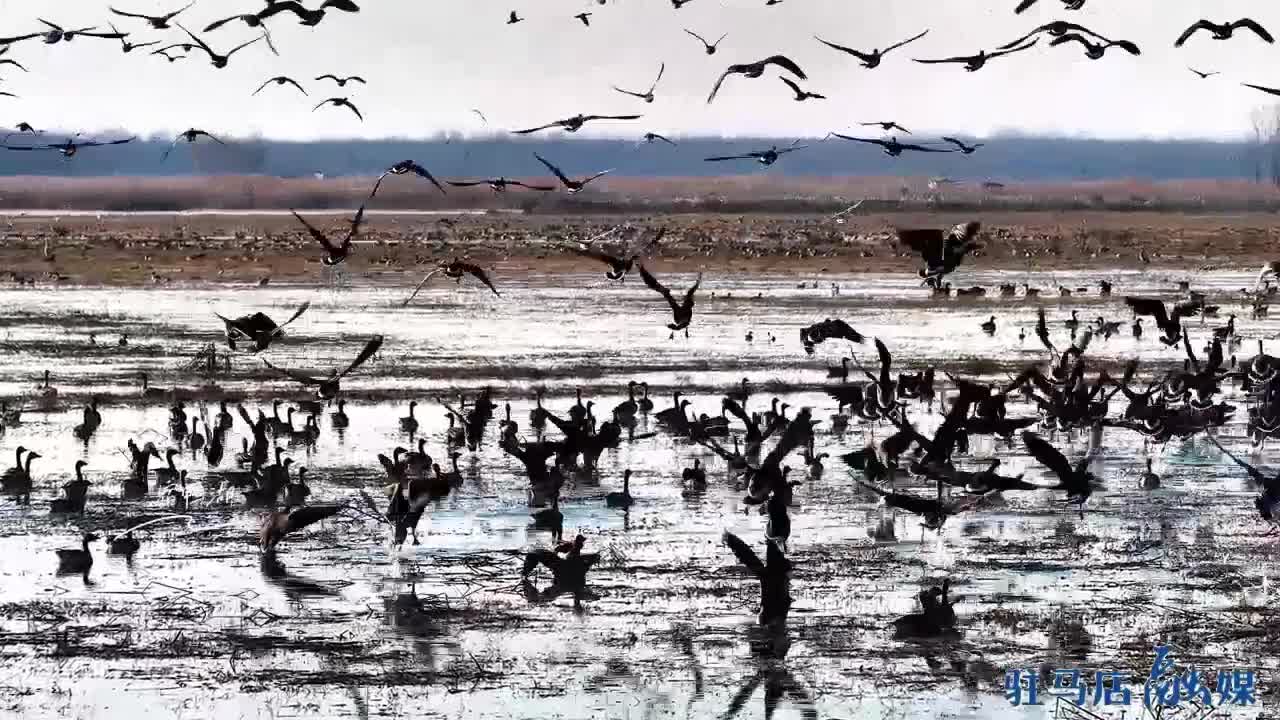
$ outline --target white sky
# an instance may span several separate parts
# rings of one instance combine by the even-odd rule
[[[496,131],[538,125],[579,112],[646,115],[635,124],[598,124],[593,131],[604,134],[819,135],[865,120],[894,119],[919,133],[946,130],[981,136],[1002,131],[1115,138],[1241,138],[1248,130],[1250,112],[1273,98],[1239,86],[1240,81],[1280,87],[1280,45],[1267,45],[1245,30],[1224,43],[1199,34],[1180,50],[1172,47],[1177,34],[1201,17],[1221,22],[1251,16],[1280,36],[1280,3],[1264,0],[1089,0],[1082,11],[1065,11],[1058,0],[1043,0],[1020,17],[1012,14],[1016,0],[788,0],[767,8],[762,0],[694,0],[678,11],[661,0],[454,0],[360,0],[361,14],[333,12],[316,28],[304,28],[284,14],[268,22],[282,56],[274,57],[261,42],[234,56],[228,68],[216,71],[201,53],[173,64],[139,51],[123,55],[117,41],[82,38],[48,47],[37,40],[14,45],[8,55],[32,71],[0,67],[1,88],[22,97],[0,99],[4,122],[91,130],[120,127],[143,133],[199,127],[217,133],[296,139],[323,137],[425,137],[440,131],[484,132],[485,128],[469,108],[481,108]],[[1087,61],[1077,45],[1047,48],[1047,39],[1028,52],[993,61],[979,73],[967,73],[958,65],[920,65],[910,58],[960,55],[993,48],[1055,18],[1078,22],[1112,38],[1133,40],[1143,48],[1139,58],[1114,49],[1101,61]],[[56,0],[47,4],[0,0],[5,36],[38,30],[37,15],[68,27],[113,22],[135,40],[184,40],[181,30],[151,31],[144,23],[110,15],[105,0]],[[760,79],[729,78],[713,106],[704,101],[715,79],[729,63],[757,61],[778,51],[795,59],[811,78],[801,86],[827,95],[830,100],[795,103],[773,67]],[[261,0],[200,0],[177,20],[196,32],[215,18],[260,9]],[[865,51],[890,44],[927,28],[930,35],[893,53],[875,70],[863,70],[854,58],[819,45],[812,35]],[[238,22],[207,35],[211,46],[224,51],[255,35]],[[615,93],[610,85],[644,90],[663,61],[668,65],[653,105]],[[340,90],[311,80],[322,72],[363,75],[371,84]],[[312,98],[275,86],[249,97],[261,81],[281,73],[302,81]],[[363,124],[341,107],[310,112],[316,101],[349,94],[367,117]],[[149,12],[180,7],[183,1],[112,0],[122,10]],[[729,32],[717,55],[708,57],[682,26],[712,39]],[[1223,73],[1202,82],[1187,66]],[[528,19],[512,27],[504,23],[512,8]],[[587,29],[571,16],[584,10],[594,13]]]

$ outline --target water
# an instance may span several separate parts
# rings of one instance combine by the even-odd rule
[[[929,364],[988,372],[997,380],[1044,356],[1031,333],[1037,305],[1021,298],[931,301],[910,276],[810,277],[706,276],[689,338],[668,339],[666,305],[633,278],[620,287],[592,275],[505,284],[501,300],[471,285],[435,284],[403,309],[404,289],[348,286],[129,290],[67,288],[0,291],[0,396],[27,402],[24,421],[0,438],[0,463],[20,445],[38,450],[32,507],[0,502],[0,710],[28,717],[369,717],[598,718],[764,716],[764,684],[786,688],[776,717],[798,717],[805,696],[821,718],[1044,717],[1054,707],[1013,709],[1001,694],[1004,668],[1052,666],[1147,671],[1158,640],[1201,668],[1245,666],[1269,675],[1276,661],[1265,652],[1274,540],[1264,537],[1245,478],[1204,438],[1147,448],[1133,432],[1109,430],[1093,469],[1107,484],[1079,518],[1048,492],[1010,494],[1006,506],[960,515],[935,535],[911,516],[886,514],[834,458],[890,431],[855,422],[838,437],[828,427],[835,404],[821,390],[846,343],[829,343],[807,358],[795,338],[800,327],[833,316],[885,341],[905,371]],[[184,453],[176,466],[189,470],[197,506],[191,521],[143,531],[143,549],[130,562],[96,551],[89,578],[55,576],[57,548],[75,547],[81,530],[109,532],[169,509],[167,497],[121,500],[128,438],[170,446],[164,404],[140,402],[139,372],[160,388],[195,388],[207,381],[182,368],[200,347],[221,337],[214,311],[230,316],[261,309],[281,321],[306,299],[313,305],[266,354],[274,365],[320,373],[348,363],[371,334],[386,335],[382,352],[342,383],[351,427],[336,431],[325,409],[316,446],[289,445],[287,455],[308,468],[313,502],[350,501],[362,490],[384,502],[378,454],[415,443],[398,428],[412,399],[431,455],[445,457],[446,402],[487,385],[528,435],[528,412],[539,387],[549,408],[564,412],[579,387],[601,417],[624,398],[628,380],[647,381],[658,409],[669,407],[671,390],[692,387],[693,411],[718,414],[721,394],[746,376],[756,385],[755,410],[775,395],[792,407],[812,406],[826,471],[810,477],[798,455],[788,460],[802,479],[792,516],[793,604],[785,660],[758,665],[750,650],[758,588],[718,539],[730,529],[762,552],[764,519],[741,503],[742,489],[711,452],[663,432],[604,453],[597,477],[574,477],[562,501],[566,538],[580,531],[603,557],[588,579],[598,597],[575,614],[568,599],[531,606],[518,587],[522,553],[548,542],[548,533],[531,529],[523,469],[496,446],[496,424],[477,453],[462,451],[463,487],[423,519],[420,547],[390,548],[387,527],[353,513],[286,539],[273,563],[256,550],[257,515],[218,491],[217,473],[231,470],[245,429],[238,417],[220,468]],[[1177,351],[1130,337],[1120,293],[1170,295],[1181,275],[1115,273],[1117,298],[1044,298],[1056,341],[1070,312],[1126,321],[1121,336],[1091,344],[1089,357],[1112,361],[1137,354],[1147,365],[1180,363]],[[924,643],[894,639],[889,622],[917,609],[915,594],[945,576],[959,595],[959,639]],[[250,356],[236,356],[231,376],[213,380],[251,409],[305,397]],[[1000,457],[1003,473],[1052,482],[1019,445],[983,437],[960,464],[970,470]],[[46,511],[79,458],[93,484],[84,518],[59,518]],[[1248,315],[1234,291],[1253,282],[1246,274],[1198,274],[1194,282],[1227,312]],[[964,284],[1091,285],[1082,276],[987,273],[966,276]],[[89,394],[103,398],[103,425],[85,446],[71,434]],[[702,498],[683,498],[679,472],[696,458],[709,465],[709,489]],[[636,504],[628,513],[604,507],[603,494],[620,489],[622,469],[630,467]],[[1273,321],[1241,321],[1243,359],[1278,329]],[[54,407],[38,412],[33,389],[45,368],[59,393]],[[1138,480],[1149,452],[1164,487],[1144,493]],[[1239,419],[1220,433],[1229,447],[1248,453]],[[1071,459],[1083,456],[1087,438],[1052,437]],[[928,435],[941,417],[915,406],[911,418]],[[994,313],[1000,330],[988,339],[978,325]],[[1280,462],[1268,447],[1254,459],[1266,469]],[[877,524],[891,527],[895,540],[872,539]],[[1012,402],[1009,416],[1028,415],[1032,408]],[[873,366],[871,344],[855,353]],[[664,278],[681,289],[692,277]]]

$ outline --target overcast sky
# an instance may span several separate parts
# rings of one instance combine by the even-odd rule
[[[485,132],[485,127],[469,108],[482,109],[495,131],[531,126],[579,113],[644,113],[637,123],[598,124],[593,130],[606,134],[820,135],[865,120],[894,119],[918,133],[944,130],[982,136],[1004,131],[1117,138],[1238,138],[1249,132],[1249,114],[1274,98],[1242,87],[1240,81],[1280,87],[1280,49],[1244,31],[1224,43],[1201,33],[1180,50],[1172,47],[1178,33],[1201,17],[1223,22],[1250,15],[1280,35],[1280,5],[1270,0],[1089,0],[1082,11],[1065,11],[1060,0],[1043,0],[1019,17],[1012,12],[1017,0],[788,0],[767,8],[762,0],[693,0],[679,11],[661,0],[416,0],[360,0],[361,14],[332,13],[316,28],[299,27],[289,14],[268,21],[280,56],[260,43],[234,56],[228,69],[216,70],[200,52],[173,64],[139,51],[123,55],[117,41],[84,38],[49,46],[37,40],[14,45],[8,55],[31,69],[0,68],[1,87],[21,98],[1,98],[4,122],[92,130],[124,126],[140,134],[198,127],[217,133],[278,138],[428,136],[440,131]],[[975,74],[957,65],[917,65],[911,58],[946,57],[990,49],[1054,18],[1076,21],[1112,38],[1133,40],[1143,48],[1140,58],[1113,49],[1101,61],[1087,61],[1078,45],[1049,48],[1046,39],[1031,51],[995,60]],[[137,40],[183,40],[181,30],[151,31],[144,22],[111,16],[103,0],[55,0],[47,4],[1,0],[5,35],[39,30],[38,15],[67,27],[114,23]],[[729,63],[754,61],[780,51],[796,60],[811,78],[802,85],[831,99],[795,103],[773,67],[760,79],[729,78],[714,105],[704,103],[710,87]],[[196,32],[215,18],[262,8],[261,0],[200,0],[177,20]],[[885,46],[926,29],[928,36],[891,54],[873,71],[815,41],[812,35],[864,50]],[[255,35],[237,22],[207,35],[211,46],[224,51]],[[618,94],[610,88],[646,89],[663,62],[668,66],[652,105]],[[339,90],[311,79],[325,72],[363,75],[370,84]],[[281,73],[301,80],[311,97],[274,85],[255,97],[249,95],[263,80]],[[367,116],[364,123],[341,107],[310,111],[316,101],[348,94]],[[114,0],[119,9],[146,12],[180,8],[182,1]],[[709,57],[683,27],[713,39],[728,33],[717,54]],[[1223,73],[1201,81],[1187,66]],[[504,24],[512,8],[528,19],[515,25]],[[572,17],[583,10],[593,13],[589,29]]]

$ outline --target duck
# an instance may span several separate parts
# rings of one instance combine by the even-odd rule
[[[1142,490],[1155,490],[1161,487],[1161,477],[1152,470],[1152,458],[1146,459],[1146,469],[1142,476]]]
[[[86,502],[87,491],[91,483],[84,479],[82,470],[88,463],[83,460],[78,460],[75,465],[75,480],[62,486],[65,497],[54,499],[51,504],[51,512],[59,514],[83,514]]]
[[[330,414],[332,428],[345,428],[349,427],[349,419],[345,411],[345,400],[339,399],[337,403],[338,410]]]
[[[87,574],[93,565],[93,558],[89,548],[90,543],[98,540],[99,536],[94,533],[84,533],[82,537],[82,547],[77,549],[61,549],[57,550],[59,560],[58,575],[73,574]]]
[[[995,317],[993,314],[986,322],[982,323],[981,328],[983,332],[990,336],[994,335],[996,331],[996,326]]]
[[[611,492],[606,495],[606,506],[614,508],[628,508],[634,504],[634,499],[629,490],[629,482],[632,472],[628,467],[623,474],[623,490],[620,492]]]
[[[399,424],[402,431],[411,435],[417,431],[419,424],[415,416],[415,412],[417,405],[416,401],[409,402],[409,415],[399,419]]]
[[[15,452],[18,458],[18,464],[6,471],[0,478],[0,492],[17,498],[21,498],[20,502],[29,505],[31,492],[33,484],[31,473],[31,464],[33,460],[41,457],[37,452],[29,451],[20,446]],[[24,452],[28,452],[24,465],[21,457]]]

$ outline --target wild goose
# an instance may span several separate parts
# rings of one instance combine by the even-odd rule
[[[915,62],[925,64],[940,64],[953,63],[964,64],[966,72],[975,72],[982,69],[990,60],[1030,49],[1038,43],[1038,38],[1028,43],[990,52],[983,50],[974,55],[952,57],[940,59],[914,59]]]
[[[309,307],[310,302],[306,301],[283,323],[278,325],[266,314],[259,312],[231,319],[216,313],[215,317],[223,321],[228,347],[232,350],[239,350],[238,343],[247,341],[252,345],[245,350],[253,354],[267,349],[273,341],[284,334],[284,328],[296,321]]]
[[[59,561],[57,575],[81,574],[87,576],[93,564],[93,558],[89,548],[90,543],[98,540],[99,536],[94,533],[84,533],[82,537],[82,546],[77,549],[61,549],[57,550]]]
[[[273,551],[288,535],[315,523],[333,516],[342,510],[341,505],[319,505],[295,508],[287,511],[272,511],[264,516],[260,527],[259,538],[260,548],[265,552]]]
[[[727,33],[723,34],[715,43],[710,43],[700,35],[688,29],[684,29],[685,33],[697,39],[703,44],[705,53],[707,55],[714,55],[717,51],[719,44],[727,37]]]
[[[340,391],[340,380],[361,366],[381,348],[384,339],[382,335],[376,335],[368,341],[357,357],[346,368],[333,371],[328,377],[316,377],[273,366],[270,362],[263,360],[264,365],[271,369],[307,386],[314,386],[318,397],[328,400],[336,397]]]
[[[926,30],[914,36],[889,46],[882,50],[878,48],[866,53],[847,47],[826,41],[814,35],[816,40],[829,47],[856,57],[862,64],[863,68],[872,69],[880,65],[884,55],[893,50],[902,47],[927,35],[930,31]]]
[[[30,505],[30,495],[33,485],[31,473],[31,465],[33,460],[42,457],[37,453],[20,446],[14,451],[17,458],[15,466],[7,470],[0,478],[0,492],[13,497],[23,504]],[[22,456],[24,452],[28,453],[24,464]]]
[[[553,573],[553,581],[551,586],[538,595],[541,601],[549,601],[565,593],[573,593],[575,607],[580,607],[582,600],[589,596],[585,586],[586,574],[600,558],[597,553],[581,553],[586,540],[583,535],[577,535],[572,543],[562,543],[554,550],[537,550],[527,554],[522,568],[522,577],[527,578],[541,564]]]
[[[411,435],[417,431],[419,424],[415,416],[415,412],[417,405],[416,400],[409,403],[409,415],[399,419],[400,430]]]
[[[789,72],[802,80],[808,80],[807,76],[804,72],[795,62],[783,55],[774,55],[757,62],[730,65],[718,79],[712,89],[707,100],[708,105],[714,101],[725,79],[734,74],[738,74],[748,78],[758,78],[762,76],[769,64],[776,65],[780,68]]]
[[[653,103],[655,99],[654,93],[657,85],[660,81],[665,71],[665,63],[662,62],[659,73],[647,91],[643,92],[635,92],[622,89],[615,85],[613,89],[618,92],[627,95],[640,99],[647,103]]]
[[[352,251],[352,242],[358,235],[360,226],[363,220],[365,205],[362,204],[357,211],[343,240],[340,244],[335,244],[322,232],[313,226],[295,211],[291,210],[292,215],[302,224],[307,231],[321,246],[326,255],[320,261],[325,265],[330,266],[337,265],[345,261]]]
[[[785,621],[792,603],[790,592],[790,573],[793,565],[786,557],[784,552],[774,541],[766,541],[766,561],[762,562],[750,546],[732,533],[724,531],[721,539],[732,551],[737,559],[760,583],[760,608],[757,618],[759,625],[771,625]]]
[[[1214,40],[1229,40],[1233,35],[1235,30],[1246,29],[1252,32],[1265,42],[1269,44],[1274,43],[1274,38],[1264,27],[1257,22],[1249,18],[1243,18],[1233,22],[1220,24],[1202,19],[1190,26],[1178,37],[1174,44],[1175,47],[1180,47],[1197,32],[1203,30],[1210,32]]]
[[[511,131],[515,134],[529,134],[551,128],[559,128],[566,132],[573,133],[578,131],[588,122],[602,120],[633,120],[640,119],[642,115],[589,115],[579,114],[568,118],[554,121],[545,125],[527,129]]]
[[[634,504],[635,500],[629,491],[629,482],[632,472],[629,468],[624,470],[623,477],[623,490],[620,492],[611,492],[606,495],[606,506],[613,508],[621,508],[625,509],[630,507]]]
[[[75,463],[75,480],[61,486],[65,497],[54,499],[51,504],[51,513],[60,514],[83,514],[86,503],[87,492],[91,483],[83,478],[83,468],[88,464],[83,459]]]

